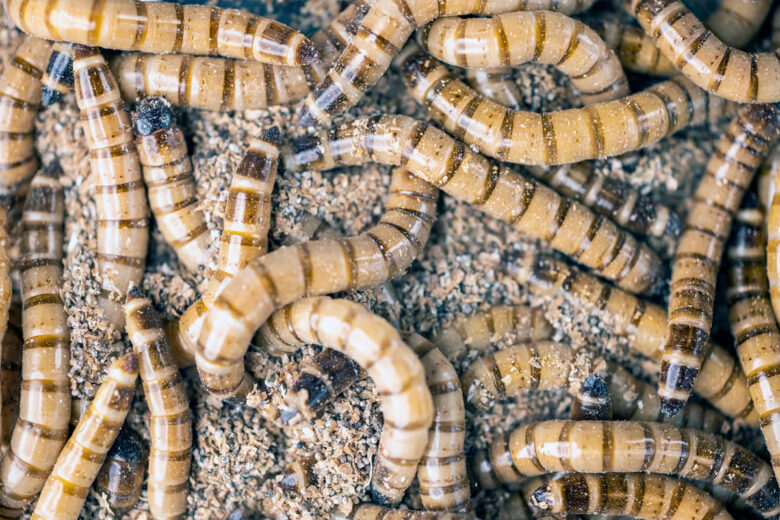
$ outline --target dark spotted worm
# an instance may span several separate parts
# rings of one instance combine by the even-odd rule
[[[571,411],[571,419],[579,421],[598,420],[611,420],[613,415],[613,408],[608,386],[604,378],[598,374],[592,374],[584,381],[578,390],[574,393]]]

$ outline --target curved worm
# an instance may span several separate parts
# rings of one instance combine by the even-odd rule
[[[753,105],[741,109],[719,141],[693,197],[694,204],[688,215],[683,233],[679,241],[672,272],[666,338],[660,372],[659,393],[663,412],[667,415],[674,415],[680,411],[689,397],[708,347],[714,305],[715,285],[724,246],[730,232],[731,224],[745,190],[751,183],[754,174],[776,140],[780,129],[780,111],[773,106]]]
[[[597,216],[582,204],[563,197],[551,189],[475,152],[470,148],[429,124],[401,115],[387,115],[369,118],[360,118],[334,129],[299,138],[293,142],[291,152],[285,155],[285,163],[288,168],[326,170],[342,165],[362,164],[371,161],[388,164],[400,164],[416,175],[456,198],[471,203],[493,217],[510,223],[517,229],[576,259],[627,290],[639,292],[648,290],[654,283],[661,267],[660,260],[652,251],[603,216]]]
[[[765,176],[772,179],[772,189],[768,190],[765,188],[761,190],[762,194],[771,193],[767,224],[767,231],[768,237],[766,254],[767,258],[767,274],[769,281],[771,301],[775,316],[780,316],[780,174],[780,144],[776,144],[771,155],[765,160],[766,171]]]
[[[704,21],[704,25],[727,45],[739,48],[744,47],[758,32],[767,17],[773,2],[772,0],[720,0],[720,6]]]
[[[94,178],[94,197],[97,208],[97,262],[102,281],[99,303],[109,321],[119,327],[123,325],[124,317],[120,301],[131,283],[139,284],[144,271],[148,239],[148,211],[145,189],[129,116],[126,112],[113,76],[98,49],[76,45],[74,49],[74,81],[76,96],[87,141],[91,171]]]
[[[483,154],[512,163],[542,165],[565,164],[618,155],[648,146],[684,128],[719,119],[732,112],[732,104],[701,90],[685,78],[673,78],[626,97],[586,107],[539,113],[511,110],[482,97],[461,81],[455,78],[445,66],[422,53],[402,55],[400,60],[405,82],[412,97],[428,109],[432,119],[457,138],[477,147]]]
[[[132,508],[140,497],[147,457],[145,446],[138,434],[128,427],[123,427],[107,454],[106,459],[97,475],[94,486],[95,490],[103,495],[113,511],[118,512],[126,511]]]
[[[136,136],[135,141],[149,198],[149,205],[163,236],[175,251],[179,260],[188,270],[195,272],[208,261],[209,234],[203,214],[199,209],[192,164],[187,151],[187,145],[183,134],[169,106],[162,98],[149,98],[140,103],[133,121],[133,126]]]
[[[519,110],[522,106],[521,101],[522,97],[518,86],[513,77],[513,67],[495,67],[493,68],[470,68],[466,70],[466,80],[469,85],[485,97],[511,109]]]
[[[51,44],[46,41],[30,37],[25,37],[15,55],[6,65],[0,78],[0,203],[10,208],[18,200],[23,199],[30,181],[38,168],[38,160],[35,154],[34,141],[34,128],[38,110],[41,100],[41,79],[51,51]]]
[[[0,447],[0,457],[4,456],[5,451],[9,448],[13,430],[19,414],[21,386],[22,380],[22,364],[23,338],[21,308],[18,303],[11,303],[6,332],[2,339],[0,366],[0,396],[2,396],[2,417],[0,423],[2,427],[2,443]]]
[[[421,511],[401,510],[395,510],[375,504],[361,504],[354,507],[349,514],[345,515],[335,512],[330,513],[330,520],[466,520],[469,516],[462,514],[446,512]]]
[[[19,516],[41,489],[67,439],[70,414],[70,336],[64,304],[61,298],[64,212],[63,190],[60,181],[61,171],[58,164],[54,163],[35,175],[24,205],[22,220],[21,260],[23,313],[22,320],[24,341],[22,367],[22,381],[19,414],[12,436],[10,448],[0,464],[0,479],[2,483],[0,503],[6,511],[15,511],[14,516]]]
[[[580,421],[597,420],[611,420],[613,415],[612,401],[607,384],[604,378],[597,374],[593,374],[588,377],[574,394],[571,410],[571,419]]]
[[[218,55],[284,65],[305,65],[318,60],[318,52],[305,36],[274,20],[233,9],[163,2],[146,3],[133,0],[107,0],[95,3],[85,3],[80,0],[64,0],[53,4],[47,0],[7,0],[6,12],[16,25],[26,33],[45,39],[120,50],[135,50],[157,54],[178,53],[202,55]]]
[[[549,297],[562,296],[575,305],[598,311],[604,324],[615,334],[629,338],[629,347],[638,353],[660,363],[663,353],[665,332],[668,321],[665,310],[659,306],[618,289],[611,287],[600,280],[551,257],[530,255],[519,261],[509,263],[507,268],[512,276],[536,295]],[[693,390],[727,416],[744,418],[749,425],[759,427],[759,421],[748,391],[746,379],[737,361],[729,351],[715,343],[709,349],[709,355],[704,361],[701,372]]]
[[[552,420],[525,425],[499,437],[491,443],[487,451],[479,451],[473,460],[472,468],[479,483],[487,489],[493,489],[500,483],[516,482],[523,477],[556,472],[601,473],[620,472],[644,472],[671,475],[712,482],[739,494],[754,508],[767,518],[780,512],[780,491],[769,464],[738,444],[718,436],[689,429],[681,429],[667,424],[626,421],[568,421]]]
[[[138,359],[133,352],[114,361],[108,371],[106,378],[98,389],[96,395],[57,458],[57,461],[42,490],[31,518],[33,520],[76,520],[79,516],[85,500],[110,448],[121,429],[132,402],[138,370]]]
[[[363,234],[347,238],[318,240],[285,247],[257,259],[237,274],[215,301],[205,319],[197,347],[196,359],[201,381],[217,397],[243,399],[254,384],[244,371],[243,358],[253,334],[275,310],[306,296],[370,287],[384,283],[403,272],[423,250],[435,219],[438,190],[402,168],[396,168],[394,172],[385,213],[378,224]],[[296,343],[293,337],[285,340]]]
[[[154,519],[182,519],[187,511],[188,482],[190,470],[192,445],[192,415],[185,386],[164,331],[162,321],[150,302],[137,287],[132,286],[128,292],[125,305],[127,332],[138,358],[140,376],[143,383],[145,398],[150,411],[151,435],[149,462],[148,495],[149,509]]]
[[[702,24],[694,14],[679,0],[623,0],[629,10],[637,19],[647,34],[651,36],[662,53],[687,77],[701,88],[727,99],[741,103],[771,103],[780,101],[780,56],[773,52],[748,53],[726,45]]]
[[[57,102],[73,88],[74,79],[73,74],[73,63],[74,53],[73,44],[65,42],[57,42],[52,45],[52,51],[42,80],[41,97],[41,103],[43,107],[47,107]]]
[[[434,57],[446,63],[466,68],[478,68],[515,66],[530,62],[555,65],[561,72],[569,76],[586,105],[620,98],[629,94],[629,86],[622,66],[616,54],[609,48],[595,31],[583,23],[560,13],[545,11],[521,11],[485,18],[463,18],[455,17],[439,18],[423,30],[422,44]]]
[[[593,27],[608,46],[616,52],[624,68],[632,72],[658,76],[669,77],[678,74],[674,64],[665,57],[656,46],[654,41],[640,28],[630,25],[608,22],[603,22]]]

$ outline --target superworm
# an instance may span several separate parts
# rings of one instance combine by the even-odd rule
[[[202,327],[205,316],[219,294],[235,275],[241,269],[256,257],[264,255],[267,249],[267,237],[270,227],[271,193],[275,184],[280,150],[281,134],[277,126],[273,126],[262,131],[258,137],[251,140],[242,160],[233,174],[227,200],[216,270],[210,274],[210,280],[200,299],[186,309],[178,321],[171,322],[167,327],[169,340],[175,356],[181,365],[192,365],[194,346]]]
[[[52,45],[52,51],[42,80],[41,97],[41,102],[42,106],[47,107],[57,102],[73,88],[74,77],[73,76],[73,63],[74,53],[73,44],[65,42],[57,42]]]
[[[586,105],[620,98],[629,94],[629,86],[622,66],[617,56],[593,29],[581,22],[560,13],[545,11],[520,11],[486,18],[463,18],[455,17],[439,18],[423,30],[422,43],[434,57],[446,63],[466,68],[502,67],[520,65],[531,61],[553,65],[570,78]]]
[[[188,154],[185,138],[168,104],[162,98],[148,98],[141,102],[133,119],[133,126],[136,136],[135,141],[149,200],[149,205],[163,236],[175,251],[179,260],[188,270],[195,272],[208,261],[208,247],[210,238],[203,214],[199,209],[192,164]]]
[[[326,77],[305,99],[303,109],[297,114],[300,126],[310,126],[317,122],[324,124],[330,122],[332,117],[354,106],[371,87],[375,84],[388,68],[392,60],[416,28],[421,27],[439,17],[476,14],[483,15],[497,14],[522,10],[554,10],[566,14],[572,14],[585,10],[593,4],[593,0],[500,0],[495,2],[477,3],[444,0],[434,3],[391,0],[377,0],[360,23],[355,35],[330,69]]]
[[[18,417],[22,377],[21,370],[23,343],[23,337],[21,313],[21,306],[17,303],[12,303],[10,307],[6,332],[2,339],[0,366],[0,396],[2,396],[2,418],[0,422],[2,426],[2,443],[0,447],[0,458],[9,447],[14,426]]]
[[[593,27],[595,31],[599,34],[606,44],[616,52],[624,68],[633,72],[657,76],[669,77],[679,74],[673,63],[666,58],[655,45],[654,41],[639,27],[611,22],[603,22]]]
[[[731,224],[745,190],[751,183],[754,174],[776,140],[780,129],[780,110],[770,105],[751,105],[741,109],[718,142],[693,197],[694,204],[689,213],[678,246],[673,266],[664,352],[660,369],[659,392],[663,412],[667,415],[674,415],[680,411],[689,397],[708,347],[713,312],[716,281],[724,246],[730,232]]]
[[[607,384],[604,378],[597,374],[591,374],[574,394],[571,410],[571,420],[611,420],[613,415],[612,401]]]
[[[682,480],[665,476],[630,473],[609,473],[598,475],[575,473],[561,476],[532,491],[530,495],[531,504],[539,510],[559,514],[569,513],[623,515],[644,520],[734,520],[717,500],[697,487]]]
[[[563,296],[572,304],[589,308],[598,312],[604,325],[609,327],[614,334],[628,338],[630,349],[660,363],[663,351],[664,337],[668,320],[665,310],[659,306],[608,285],[596,278],[553,258],[545,256],[528,255],[521,260],[508,262],[507,268],[517,281],[539,296]],[[729,351],[713,343],[693,390],[727,416],[744,418],[751,426],[759,427],[758,416],[749,395],[746,379],[737,361]]]
[[[123,427],[108,453],[95,481],[94,487],[96,491],[104,495],[108,504],[114,512],[121,512],[126,511],[133,507],[140,497],[147,457],[145,446],[139,435],[129,427]]]
[[[741,103],[772,103],[780,101],[780,56],[773,52],[748,53],[726,45],[702,24],[690,10],[679,0],[624,0],[629,10],[637,19],[647,34],[652,37],[663,54],[687,77],[701,88],[727,99]]]
[[[520,110],[522,97],[518,86],[513,79],[512,75],[513,71],[513,67],[496,67],[494,68],[471,68],[466,70],[466,80],[469,85],[485,97],[511,109]]]
[[[121,50],[135,50],[157,54],[178,53],[204,55],[218,55],[283,65],[305,65],[318,60],[318,51],[305,36],[274,20],[233,9],[163,2],[146,3],[133,0],[108,0],[97,3],[85,3],[80,0],[69,0],[52,3],[48,0],[7,0],[6,12],[16,25],[26,33],[49,40],[73,42],[77,44]]]
[[[773,3],[773,0],[721,0],[718,8],[704,21],[704,25],[716,35],[724,44],[739,48],[744,47],[758,32],[766,18]]]
[[[60,179],[61,171],[57,163],[53,163],[35,176],[26,199],[22,216],[21,262],[23,311],[22,326],[24,339],[19,417],[14,428],[10,449],[0,464],[0,479],[2,483],[0,503],[7,510],[16,510],[17,517],[41,489],[67,439],[70,414],[70,331],[67,324],[67,315],[60,293],[63,271],[64,198]]]
[[[428,109],[432,119],[455,137],[479,148],[482,153],[494,158],[513,163],[537,165],[567,164],[618,155],[648,146],[684,128],[719,119],[733,111],[731,103],[703,91],[685,78],[673,78],[626,97],[585,107],[541,113],[511,110],[479,95],[464,83],[453,76],[447,67],[421,53],[411,54],[399,58],[407,87],[412,97]]]
[[[35,154],[34,143],[34,128],[41,97],[41,80],[51,49],[51,43],[36,38],[26,37],[14,56],[6,65],[0,78],[0,203],[10,208],[18,199],[22,199],[26,192],[29,183],[38,168],[38,160]]]
[[[360,118],[329,131],[325,130],[293,141],[292,150],[285,158],[286,167],[293,169],[327,170],[337,166],[361,164],[371,161],[388,164],[400,164],[416,175],[457,199],[471,203],[489,215],[509,223],[519,230],[574,258],[627,290],[638,292],[649,290],[656,280],[662,265],[655,253],[603,216],[598,216],[582,204],[563,197],[553,190],[479,154],[430,124],[401,115],[386,115],[368,118]]]
[[[780,491],[769,464],[738,444],[715,435],[659,423],[624,421],[569,421],[554,420],[528,424],[500,436],[491,443],[487,451],[478,451],[472,462],[472,468],[479,483],[487,489],[493,489],[500,483],[517,482],[521,477],[557,472],[603,473],[614,472],[642,472],[672,475],[711,482],[737,493],[764,516],[768,518],[780,511]]]
[[[768,240],[767,245],[767,275],[769,280],[771,301],[775,316],[780,316],[780,174],[780,144],[775,144],[772,154],[764,161],[768,172],[764,174],[772,179],[773,189],[764,191],[761,193],[771,192],[769,209],[767,223]]]
[[[765,236],[763,232],[763,214],[754,195],[749,193],[735,217],[734,228],[727,252],[729,282],[727,290],[729,309],[729,318],[738,356],[749,385],[750,394],[759,416],[762,431],[776,476],[780,476],[780,415],[780,377],[775,373],[780,365],[780,334],[768,294],[768,283],[765,271]]]
[[[98,389],[94,398],[57,458],[57,461],[42,490],[31,518],[33,520],[76,520],[79,516],[85,500],[106,456],[121,428],[131,405],[138,373],[138,359],[134,353],[129,353],[113,362],[105,379]]]
[[[148,239],[148,210],[145,190],[130,119],[124,108],[116,83],[100,51],[94,48],[75,45],[74,50],[74,87],[88,146],[91,171],[94,178],[94,197],[97,208],[97,262],[102,281],[100,305],[110,322],[121,328],[124,318],[121,303],[117,300],[123,298],[130,283],[139,284],[144,271]]]
[[[127,332],[138,358],[139,370],[150,415],[150,434],[149,475],[147,487],[149,508],[154,519],[182,519],[186,514],[193,434],[192,429],[192,415],[184,381],[176,364],[160,318],[151,303],[136,286],[132,286],[128,292],[125,305]]]
[[[396,168],[393,172],[389,197],[384,215],[378,224],[361,235],[340,239],[323,239],[281,248],[252,262],[235,277],[215,301],[206,317],[198,342],[196,359],[201,380],[206,388],[218,397],[243,399],[253,384],[244,371],[243,357],[254,333],[269,317],[273,311],[306,296],[370,287],[384,283],[403,272],[423,250],[435,219],[438,190],[402,168]]]
[[[446,512],[424,511],[396,510],[373,504],[361,504],[354,507],[349,514],[345,515],[336,512],[332,512],[330,516],[330,520],[465,520],[470,517],[464,514]]]

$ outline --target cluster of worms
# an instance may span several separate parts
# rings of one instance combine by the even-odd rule
[[[473,496],[509,485],[511,518],[617,515],[647,520],[728,520],[745,515],[780,516],[780,104],[780,8],[770,0],[719,0],[705,17],[681,0],[613,0],[629,23],[586,21],[594,0],[355,0],[311,38],[273,19],[230,8],[132,0],[5,0],[6,15],[26,35],[0,75],[0,434],[0,519],[76,520],[92,491],[117,515],[132,510],[143,496],[152,519],[188,519],[195,433],[188,381],[227,406],[254,408],[283,429],[313,420],[359,380],[369,379],[381,404],[381,432],[363,494],[326,513],[334,520],[452,520],[478,518]],[[387,285],[423,255],[435,225],[440,195],[465,202],[542,246],[505,253],[496,267],[531,296],[531,303],[484,306],[426,334],[404,329],[340,293]],[[104,380],[91,400],[71,399],[69,319],[62,291],[66,211],[59,163],[41,164],[34,147],[37,112],[74,93],[87,148],[95,211],[97,308],[133,346],[104,370]],[[344,237],[317,228],[269,252],[276,175],[368,164],[392,165],[390,190],[379,222],[361,234]],[[229,180],[216,259],[185,136],[174,107],[219,111],[259,109],[298,102],[297,129],[269,126],[239,145],[245,154]],[[602,174],[590,161],[628,155],[692,126],[720,124],[723,129],[683,215],[630,182]],[[166,321],[142,290],[152,218],[183,272],[205,274],[204,290],[178,318]],[[468,421],[505,401],[540,390],[566,392],[573,397],[570,416],[515,425],[469,451]],[[513,70],[528,63],[547,64],[569,79],[582,105],[540,113],[526,109]],[[343,118],[392,66],[410,98],[428,112],[428,121],[396,113]],[[556,328],[539,302],[564,301],[594,315],[627,349],[580,344]],[[301,362],[293,385],[259,404],[254,396],[267,388],[245,365],[245,355],[292,357],[307,344],[322,349]],[[313,457],[303,457],[275,477],[284,493],[302,494],[316,482]],[[719,345],[711,332],[720,298],[727,309],[734,345]],[[141,435],[125,421],[137,392],[146,401],[148,433]],[[765,443],[752,450],[732,437],[738,427],[762,433]],[[18,221],[21,235],[19,265],[11,266],[9,233]],[[755,41],[763,26],[770,27],[769,51]],[[248,518],[248,512],[223,512],[231,520]],[[21,274],[14,299],[12,266]],[[419,510],[402,501],[414,493]],[[640,371],[628,355],[644,359]]]

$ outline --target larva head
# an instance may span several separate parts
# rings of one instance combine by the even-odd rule
[[[413,92],[413,96],[417,99],[421,99],[421,93],[427,91],[429,86],[442,79],[452,77],[449,70],[439,62],[423,51],[414,54],[410,54],[401,65],[402,74],[405,83]]]
[[[142,136],[150,135],[155,132],[161,130],[166,130],[172,127],[175,121],[171,106],[164,98],[159,97],[145,98],[138,106],[136,113],[133,119],[133,128],[136,134]]]
[[[283,162],[287,171],[301,171],[314,166],[325,160],[325,149],[321,139],[317,134],[306,134],[293,140],[289,146],[285,146],[283,150]]]
[[[41,90],[41,102],[43,107],[47,107],[55,103],[61,99],[63,90],[72,85],[74,80],[73,73],[73,64],[72,47],[68,44],[56,44],[47,66],[46,73],[47,76],[53,83],[52,87],[44,83]]]
[[[270,144],[278,147],[281,143],[281,134],[280,130],[278,126],[273,126],[262,131],[259,138],[264,141]]]
[[[532,509],[539,511],[551,511],[554,503],[554,499],[550,484],[548,483],[537,488],[531,492],[528,502]]]
[[[780,110],[776,104],[754,104],[743,106],[739,112],[739,117],[748,130],[766,140],[774,139],[780,130]]]

